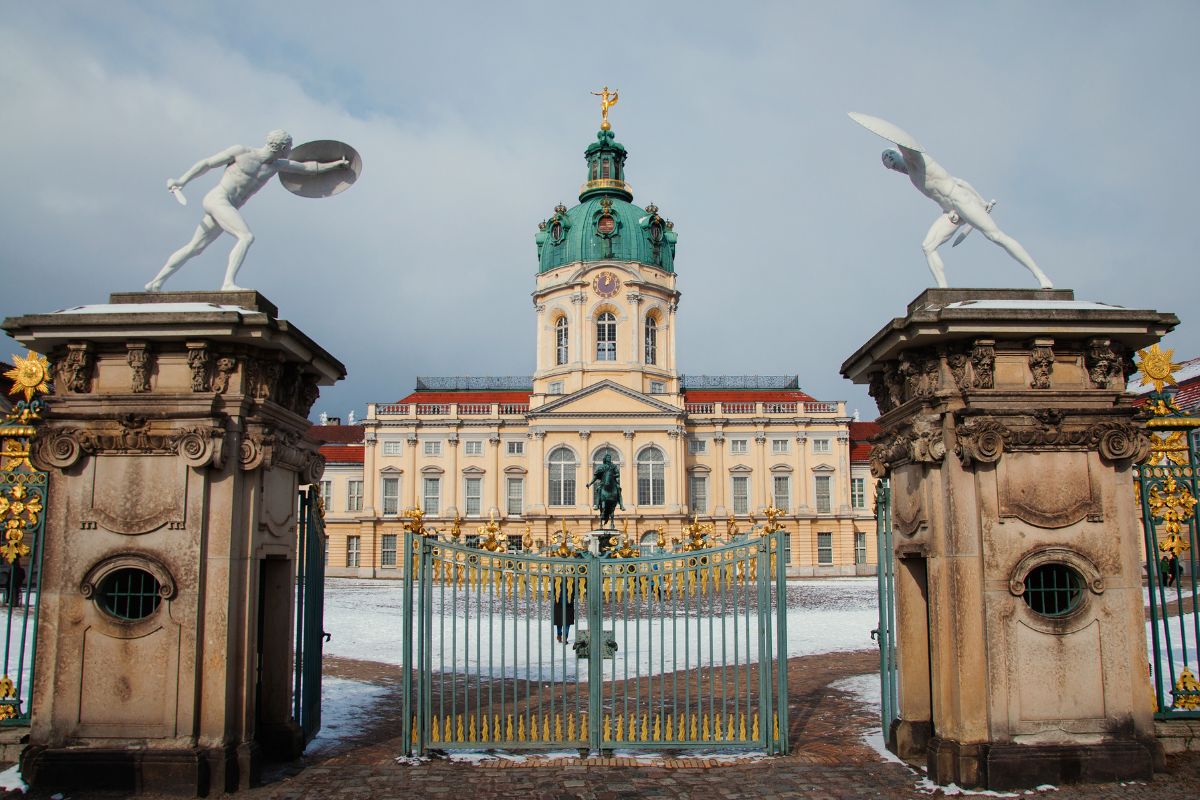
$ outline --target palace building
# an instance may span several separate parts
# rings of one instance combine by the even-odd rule
[[[395,577],[406,510],[420,507],[426,525],[447,533],[457,525],[467,542],[476,541],[478,527],[495,519],[512,550],[543,546],[561,528],[580,535],[598,526],[588,483],[606,453],[620,467],[624,509],[616,512],[617,524],[645,550],[672,544],[693,519],[713,524],[717,538],[752,534],[768,504],[780,509],[789,538],[789,574],[872,575],[875,569],[874,494],[865,445],[876,427],[848,417],[844,401],[821,401],[803,391],[797,376],[699,376],[682,374],[676,359],[676,315],[680,312],[674,224],[654,205],[637,206],[625,177],[626,152],[606,123],[585,151],[587,170],[577,206],[557,206],[535,235],[537,264],[533,298],[536,321],[535,370],[529,377],[418,378],[415,390],[396,402],[370,404],[362,424],[314,426],[328,464],[321,484],[328,535],[327,575]]]

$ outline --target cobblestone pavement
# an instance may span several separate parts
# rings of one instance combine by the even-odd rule
[[[629,758],[513,762],[498,760],[475,764],[436,759],[416,764],[399,763],[398,708],[385,702],[360,733],[317,756],[274,770],[265,785],[236,795],[239,800],[357,800],[399,798],[452,798],[534,800],[618,800],[622,798],[925,798],[942,795],[941,789],[920,789],[921,775],[908,767],[884,760],[861,740],[863,733],[878,725],[878,718],[845,693],[827,688],[838,679],[878,670],[876,650],[806,656],[789,661],[793,752],[787,756],[728,764],[697,757],[663,758],[650,763],[635,763]],[[1194,800],[1200,796],[1200,752],[1169,758],[1166,770],[1149,783],[1077,786],[1041,793],[1045,798],[1090,800],[1148,798],[1159,800]],[[395,667],[339,659],[326,672],[343,677],[393,686]],[[125,794],[72,792],[64,800],[116,800]],[[48,793],[34,793],[35,800],[48,800]],[[143,795],[144,800],[166,800],[155,795]]]

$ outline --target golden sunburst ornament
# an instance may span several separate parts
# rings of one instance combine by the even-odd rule
[[[1157,342],[1149,348],[1138,351],[1139,365],[1142,375],[1141,386],[1153,383],[1156,392],[1162,392],[1165,384],[1175,384],[1174,371],[1182,366],[1172,362],[1174,353],[1173,349],[1162,350]]]
[[[30,350],[26,358],[13,354],[14,368],[3,373],[6,378],[12,380],[13,385],[9,392],[10,395],[24,394],[26,401],[30,401],[35,394],[44,394],[48,392],[49,370],[49,365],[45,357]]]

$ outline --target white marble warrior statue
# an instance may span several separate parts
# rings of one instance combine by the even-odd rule
[[[279,172],[305,173],[316,174],[350,167],[350,162],[344,158],[325,163],[291,161],[292,138],[286,131],[276,130],[268,133],[266,143],[261,149],[235,145],[195,164],[180,178],[167,180],[167,188],[181,203],[187,204],[180,190],[193,179],[217,167],[224,166],[225,170],[218,184],[204,196],[202,203],[205,214],[190,241],[172,254],[155,278],[145,286],[146,291],[160,291],[163,283],[189,260],[202,252],[225,231],[237,238],[229,257],[222,291],[237,291],[235,279],[254,237],[239,210],[251,197]]]
[[[852,112],[849,116],[872,132],[896,144],[900,150],[885,150],[881,156],[885,167],[908,175],[914,187],[938,204],[945,212],[935,220],[921,245],[938,287],[946,287],[943,263],[937,251],[965,222],[967,226],[955,245],[973,228],[1001,247],[1035,276],[1042,288],[1052,288],[1053,284],[1018,241],[1002,232],[989,215],[993,203],[989,203],[966,181],[951,175],[924,151],[911,136],[897,126],[879,118]]]

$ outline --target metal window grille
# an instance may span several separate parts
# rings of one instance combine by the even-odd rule
[[[569,332],[568,323],[566,317],[560,317],[556,323],[556,356],[555,361],[556,365],[565,365],[568,361],[568,354]]]
[[[702,514],[707,512],[707,478],[698,476],[689,476],[689,509],[694,514]]]
[[[656,365],[657,349],[657,325],[656,320],[652,317],[647,317],[645,324],[645,363],[649,365]]]
[[[440,478],[430,478],[426,477],[423,484],[424,488],[423,497],[424,510],[427,515],[436,515],[440,513]]]
[[[610,312],[604,312],[597,318],[596,329],[597,350],[596,361],[616,361],[616,321],[614,315]]]
[[[523,512],[523,479],[519,478],[507,478],[507,514],[514,515],[520,516]]]
[[[395,515],[399,513],[399,478],[384,478],[382,481],[382,496],[383,514],[388,515]]]
[[[357,568],[360,564],[360,536],[351,536],[347,538],[347,552],[346,567]]]
[[[110,614],[125,620],[138,620],[146,618],[157,609],[161,601],[159,581],[150,573],[136,568],[123,568],[113,572],[104,578],[99,594],[100,606]]]
[[[815,489],[816,509],[818,513],[829,513],[831,510],[831,499],[830,488],[831,478],[828,476],[817,476],[815,479]]]
[[[554,506],[575,506],[576,488],[576,469],[577,465],[573,454],[567,448],[558,448],[552,452],[549,459],[548,484],[548,504]]]
[[[380,563],[382,567],[395,567],[397,564],[397,534],[383,534],[381,537],[381,559]]]
[[[732,494],[733,510],[735,514],[745,514],[749,513],[749,478],[745,476],[734,476],[732,479]]]
[[[347,507],[347,511],[361,511],[363,507],[363,481],[359,480],[350,480],[348,484]]]
[[[1061,617],[1073,611],[1079,604],[1082,598],[1083,581],[1081,576],[1071,568],[1062,563],[1050,563],[1037,566],[1029,572],[1025,579],[1025,590],[1022,596],[1023,600],[1035,613],[1048,617]]]
[[[774,477],[773,484],[774,492],[773,503],[776,507],[785,511],[790,507],[790,477],[778,475]]]
[[[464,499],[465,511],[467,516],[479,516],[481,513],[481,502],[482,478],[466,478],[464,484]]]
[[[818,552],[818,564],[823,565],[831,565],[834,563],[833,556],[832,532],[818,532],[817,536]]]

